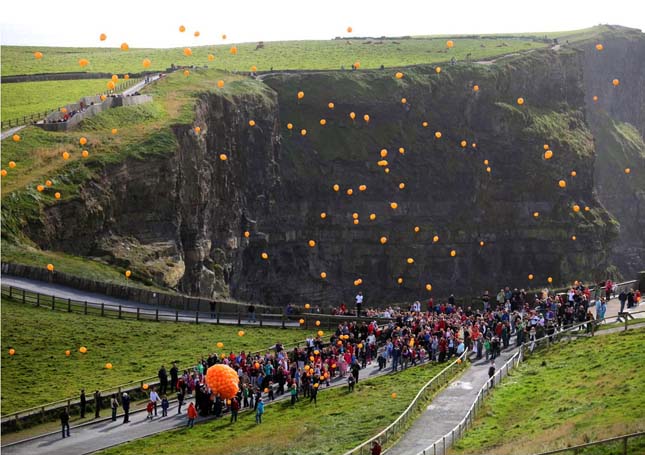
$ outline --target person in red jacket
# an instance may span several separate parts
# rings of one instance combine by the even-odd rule
[[[191,402],[188,407],[187,413],[188,421],[187,427],[192,428],[194,425],[195,418],[197,417],[197,412],[195,406],[193,402]]]

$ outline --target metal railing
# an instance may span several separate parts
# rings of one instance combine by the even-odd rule
[[[638,432],[620,436],[569,447],[540,453],[534,455],[550,455],[561,454],[584,455],[586,449],[599,446],[605,446],[603,452],[601,453],[610,453],[618,455],[620,454],[625,455],[632,454],[636,455],[645,453],[645,432]],[[629,439],[639,441],[635,447],[629,447]],[[606,446],[613,446],[614,451],[609,452],[609,450]]]
[[[554,333],[535,340],[524,343],[519,347],[517,352],[500,368],[495,373],[481,388],[477,396],[464,417],[452,430],[436,441],[431,445],[420,451],[415,455],[445,455],[447,448],[451,447],[457,440],[461,438],[468,429],[472,427],[477,414],[481,410],[485,398],[496,385],[500,383],[503,378],[508,375],[509,371],[520,364],[529,355],[537,349],[549,346],[565,339],[570,340],[579,336],[587,336],[587,331],[581,329],[586,328],[587,324],[597,324],[597,321],[580,323]]]
[[[428,395],[442,387],[446,384],[451,381],[455,373],[461,368],[467,358],[468,350],[467,350],[424,385],[419,391],[410,404],[396,420],[376,435],[354,448],[346,452],[344,455],[351,455],[366,454],[370,453],[370,446],[373,441],[378,440],[382,443],[387,443],[390,439],[397,438],[408,422],[413,413],[417,411],[419,406]]]

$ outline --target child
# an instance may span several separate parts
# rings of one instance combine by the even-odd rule
[[[166,395],[163,395],[162,402],[161,400],[162,413],[162,417],[166,417],[169,406],[169,402]]]
[[[178,410],[177,414],[181,414],[181,408],[183,404],[184,400],[184,391],[180,388],[177,393],[178,409]]]
[[[348,383],[349,392],[353,392],[354,390],[355,383],[355,379],[353,375],[349,375],[348,380],[347,379]]]
[[[261,398],[260,397],[257,401],[256,414],[256,424],[261,424],[262,422],[262,415],[264,412],[264,404]]]
[[[146,407],[148,414],[146,418],[151,420],[153,419],[153,415],[154,405],[153,401],[148,401],[148,403]]]
[[[197,412],[195,406],[193,402],[191,402],[188,407],[187,414],[188,420],[188,424],[186,425],[190,428],[193,428],[195,419],[197,416]]]

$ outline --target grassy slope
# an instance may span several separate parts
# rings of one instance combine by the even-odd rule
[[[85,96],[98,94],[106,90],[106,82],[98,79],[88,79],[73,81],[51,81],[16,83],[2,84],[2,121],[16,118],[38,112],[44,112],[76,101]]]
[[[101,453],[127,455],[200,453],[205,455],[225,453],[233,455],[252,454],[276,455],[281,454],[298,455],[337,454],[342,453],[370,437],[388,425],[406,408],[421,386],[444,368],[445,364],[408,369],[400,373],[359,382],[354,393],[349,393],[345,387],[319,392],[317,407],[305,400],[296,404],[295,409],[287,402],[267,406],[262,425],[256,425],[252,413],[241,414],[237,424],[231,425],[227,419],[209,422],[189,430],[184,429],[167,432],[110,449]],[[397,399],[390,398],[393,392],[397,393]]]
[[[534,453],[606,438],[645,429],[642,408],[635,400],[645,395],[642,368],[645,356],[642,348],[645,342],[645,328],[627,332],[577,341],[572,344],[553,349],[544,356],[537,356],[522,364],[512,375],[486,402],[482,413],[475,426],[457,445],[453,453],[460,454],[484,453],[499,454],[511,454]],[[544,359],[546,366],[541,365]]]
[[[8,140],[2,143],[2,168],[9,172],[2,180],[2,252],[4,261],[35,265],[53,262],[59,271],[74,274],[83,269],[82,259],[56,252],[43,252],[22,236],[20,229],[28,220],[38,218],[42,209],[46,206],[58,203],[54,197],[55,192],[60,192],[63,200],[77,198],[80,184],[93,177],[103,166],[130,158],[144,159],[152,155],[173,153],[176,145],[170,126],[176,123],[192,124],[194,103],[197,93],[216,89],[216,80],[225,79],[226,85],[221,91],[227,96],[260,89],[260,84],[238,76],[224,74],[216,70],[194,70],[188,78],[178,73],[170,76],[149,87],[145,92],[154,95],[153,103],[143,105],[110,109],[84,122],[72,132],[48,132],[36,127],[29,127],[21,131],[22,140],[18,143]],[[122,271],[91,261],[88,271],[92,278],[113,282],[122,282]],[[41,193],[36,190],[37,184],[43,184],[48,178],[54,184]],[[81,149],[87,149],[91,156],[84,160],[80,155]],[[77,142],[82,135],[89,140],[83,148]],[[66,161],[60,157],[67,150],[72,156]],[[13,170],[8,167],[9,161],[15,161],[17,165]],[[110,134],[113,127],[118,129],[117,135]]]
[[[201,65],[232,71],[248,71],[253,64],[261,71],[284,69],[331,69],[350,68],[354,62],[359,61],[362,68],[376,68],[383,64],[387,67],[449,61],[453,56],[461,61],[470,52],[472,59],[485,59],[504,54],[543,47],[547,44],[536,38],[517,39],[510,36],[505,38],[492,39],[452,38],[455,42],[455,47],[446,53],[445,38],[395,39],[385,39],[382,44],[363,44],[369,41],[376,42],[381,40],[352,39],[349,44],[344,40],[266,42],[263,49],[256,49],[256,43],[237,44],[238,54],[233,56],[230,52],[231,45],[212,45],[192,46],[192,57],[186,57],[183,53],[183,48],[157,49],[135,49],[125,52],[115,48],[48,48],[2,46],[2,75],[79,71],[78,60],[84,57],[91,62],[84,70],[90,72],[138,72],[144,70],[141,63],[144,58],[149,58],[153,64],[148,70],[164,70],[172,65]],[[41,60],[35,60],[32,53],[38,50],[45,54]],[[214,61],[207,60],[210,53],[216,57]]]
[[[52,312],[43,308],[36,308],[3,298],[2,309],[2,414],[77,395],[81,387],[88,389],[106,388],[156,375],[161,363],[169,367],[172,360],[180,360],[179,368],[188,368],[203,355],[217,351],[215,344],[220,341],[224,343],[223,352],[256,351],[273,345],[277,340],[287,344],[303,341],[307,334],[302,330],[245,327],[245,337],[238,337],[239,327],[163,322],[127,321],[82,315]],[[11,359],[7,353],[10,346],[17,350],[16,355]],[[77,350],[84,345],[89,349],[87,355],[81,355]],[[103,369],[106,362],[111,362],[115,367],[111,370]],[[73,351],[69,358],[64,355],[66,349]],[[29,391],[24,393],[28,373]]]

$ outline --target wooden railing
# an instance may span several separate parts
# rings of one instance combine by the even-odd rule
[[[558,454],[585,455],[586,449],[602,446],[602,453],[619,455],[642,455],[645,451],[645,432],[637,432],[607,439],[550,451],[538,453],[534,455],[553,455]],[[630,446],[630,440],[632,440],[633,446]],[[596,451],[592,453],[600,453]]]

